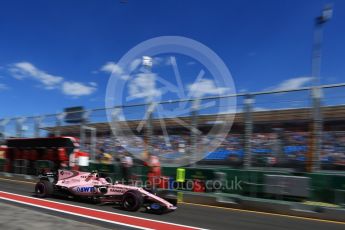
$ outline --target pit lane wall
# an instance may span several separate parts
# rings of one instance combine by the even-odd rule
[[[227,167],[188,167],[184,168],[170,167],[163,167],[162,170],[163,177],[159,183],[161,187],[183,191],[206,193],[212,193],[216,192],[221,193],[239,195],[248,197],[263,198],[278,200],[307,201],[331,203],[341,205],[345,205],[345,174],[337,172],[299,173],[282,169],[275,169],[269,170],[260,168],[247,170],[243,169],[230,169]],[[82,170],[97,170],[105,175],[120,181],[122,178],[120,167],[116,165],[111,165],[91,163],[89,167]],[[147,181],[147,167],[137,166],[132,169],[132,176],[134,180]],[[280,181],[269,184],[268,176],[275,176],[283,176],[276,178]],[[291,178],[295,180],[284,180],[284,178]],[[303,183],[299,183],[299,179],[305,180]],[[302,192],[294,193],[295,189]]]
[[[227,167],[187,167],[183,168],[171,167],[163,167],[162,172],[163,176],[158,183],[160,188],[169,189],[180,191],[209,194],[217,192],[232,195],[238,195],[246,197],[261,198],[276,200],[305,201],[314,202],[322,202],[334,204],[345,207],[345,173],[322,172],[314,173],[298,173],[284,169],[272,169],[270,170],[261,168],[253,169],[231,169]],[[89,167],[81,167],[81,171],[88,171],[97,170],[104,176],[109,177],[115,180],[122,181],[122,176],[120,166],[115,164],[90,163]],[[147,168],[142,166],[136,166],[132,168],[132,179],[135,181],[141,181],[141,185],[148,181],[147,172]],[[0,159],[0,172],[6,172],[5,163],[6,159]],[[304,178],[305,183],[301,183],[289,180],[285,181],[284,178]],[[270,184],[268,177],[278,176],[277,181]],[[291,192],[293,190],[303,190],[302,195]],[[26,174],[20,171],[17,170],[17,174]],[[49,163],[45,164],[42,163],[46,168]]]

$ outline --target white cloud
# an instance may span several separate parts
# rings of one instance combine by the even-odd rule
[[[44,71],[39,69],[31,63],[27,62],[19,62],[10,65],[9,70],[13,77],[17,79],[21,80],[25,78],[30,78],[37,81],[41,83],[44,89],[49,89],[47,90],[56,89],[61,90],[62,94],[73,96],[80,96],[89,95],[96,91],[97,83],[95,82],[90,82],[89,85],[85,84],[81,82],[70,81],[66,81],[63,77],[47,73]],[[1,84],[0,87],[1,89]]]
[[[123,72],[124,72],[122,68],[114,62],[108,62],[100,68],[100,72],[101,71],[108,73],[113,73],[119,75],[123,74]]]
[[[65,81],[62,86],[62,90],[65,95],[78,96],[90,95],[96,91],[96,88],[94,84],[86,85],[82,83],[79,82]]]
[[[0,91],[7,90],[8,88],[8,86],[6,84],[0,83]]]
[[[108,62],[100,68],[100,71],[107,73],[114,74],[118,75],[122,80],[127,80],[131,77],[127,74],[126,74],[122,67],[117,64],[114,62]],[[130,71],[133,71],[140,65],[141,61],[140,59],[135,59],[130,65]]]
[[[157,78],[156,74],[152,73],[139,73],[130,81],[128,86],[129,88],[129,99],[133,99],[144,98],[147,100],[145,101],[150,101],[155,98],[161,96],[162,92],[158,89],[156,87],[156,78]]]
[[[121,75],[120,77],[121,79],[126,81],[130,79],[130,75],[126,75],[128,74],[125,75]]]
[[[130,65],[129,70],[131,72],[138,68],[138,66],[140,66],[142,62],[142,60],[138,58],[138,59],[133,60]]]
[[[97,87],[99,85],[95,82],[89,82],[90,85],[94,87]]]
[[[201,80],[187,86],[187,90],[188,89],[190,95],[194,97],[201,97],[205,95],[217,95],[226,93],[228,90],[228,88],[222,87],[217,87],[214,82],[213,80],[207,79],[201,79]]]
[[[114,62],[110,61],[104,64],[99,70],[100,71],[107,73],[114,73],[120,76],[120,78],[124,80],[128,80],[129,75],[125,74],[127,70],[129,74],[130,73],[136,70],[140,67],[142,67],[142,58],[136,58],[130,62],[128,67],[125,68],[121,66]],[[171,57],[152,57],[152,62],[153,66],[167,65],[171,65],[170,58]],[[94,71],[91,73],[98,73],[98,71]]]
[[[28,62],[19,62],[12,65],[11,66],[9,70],[11,70],[10,71],[16,79],[22,79],[28,77],[40,82],[46,90],[47,89],[53,89],[59,86],[60,84],[63,80],[63,78],[59,76],[49,74],[37,68],[32,64]]]
[[[308,83],[309,83],[314,79],[311,77],[295,77],[297,78],[292,78],[284,81],[279,84],[276,86],[271,87],[266,90],[274,90],[278,91],[283,90],[290,90],[300,88],[304,86]]]
[[[123,74],[124,75],[125,75],[125,71],[121,66],[114,62],[109,61],[100,68],[100,71],[107,73],[121,75],[121,79]],[[141,65],[142,61],[140,58],[136,58],[138,59],[134,59],[129,65],[129,69],[128,67],[129,72],[131,72],[135,70]],[[99,71],[93,71],[96,73]]]

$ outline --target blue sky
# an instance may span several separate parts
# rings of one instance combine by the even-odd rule
[[[128,0],[126,4],[115,0],[72,1],[68,0],[50,1],[5,0],[0,2],[0,118],[21,115],[35,115],[62,111],[66,107],[82,105],[88,108],[103,107],[106,87],[110,74],[119,59],[130,49],[141,42],[159,36],[182,36],[196,40],[209,47],[221,57],[232,73],[237,91],[257,91],[266,89],[299,87],[310,84],[312,38],[313,34],[313,21],[325,4],[331,2],[322,0],[284,0],[188,1]],[[325,25],[322,67],[322,83],[336,83],[345,81],[345,30],[345,1],[333,0],[334,8],[334,15],[331,21]],[[191,89],[193,81],[200,70],[200,65],[187,58],[176,56],[185,90]],[[167,78],[173,73],[168,56],[162,56],[154,63],[153,72]],[[216,86],[204,81],[201,86],[212,88],[213,94],[223,94],[222,86]],[[160,99],[175,98],[170,93]],[[131,93],[129,86],[125,94]],[[137,97],[137,101],[146,99]]]

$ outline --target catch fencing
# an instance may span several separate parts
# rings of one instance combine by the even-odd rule
[[[298,171],[315,172],[321,170],[345,170],[345,94],[345,84],[340,84],[284,90],[274,90],[240,94],[175,100],[138,104],[132,104],[120,105],[113,108],[103,108],[26,117],[4,118],[0,119],[0,133],[7,138],[59,136],[63,135],[79,137],[81,149],[90,152],[92,161],[114,161],[127,151],[141,158],[148,153],[159,155],[165,165],[224,165],[234,168],[273,167],[288,168],[293,168]],[[79,117],[79,120],[71,122],[71,117]],[[106,152],[108,159],[103,159]]]

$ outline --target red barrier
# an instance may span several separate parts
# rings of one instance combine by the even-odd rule
[[[45,160],[49,160],[54,162],[56,157],[55,158],[54,150],[52,149],[48,149],[45,154],[44,159]]]
[[[22,159],[29,160],[30,160],[30,151],[28,150],[23,150],[22,153]]]
[[[30,154],[29,160],[34,161],[36,161],[38,157],[38,154],[36,150],[32,150],[31,149]]]
[[[14,149],[14,155],[15,155],[14,159],[22,159],[22,151],[19,149]]]
[[[67,153],[66,152],[65,148],[59,148],[58,151],[58,155],[59,161],[68,161]]]

